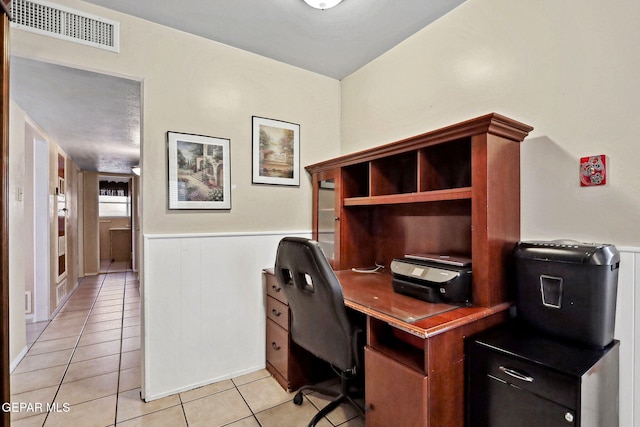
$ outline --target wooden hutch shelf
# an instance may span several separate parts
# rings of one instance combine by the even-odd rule
[[[360,197],[352,197],[344,199],[344,206],[359,206],[374,205],[397,204],[410,203],[429,202],[451,200],[471,199],[472,193],[470,186],[469,187],[445,190],[436,190],[432,191],[378,196]]]

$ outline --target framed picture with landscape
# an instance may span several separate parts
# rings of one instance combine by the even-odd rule
[[[230,140],[228,139],[174,132],[169,131],[167,135],[168,143],[168,151],[169,209],[231,209],[230,172]]]
[[[252,121],[252,182],[260,184],[271,184],[293,186],[300,186],[300,125],[261,117],[253,116]]]

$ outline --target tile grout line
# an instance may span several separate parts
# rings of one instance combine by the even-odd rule
[[[116,388],[114,418],[114,427],[117,423],[118,405],[119,395],[120,381],[122,366],[122,360],[124,333],[124,309],[127,290],[127,283],[128,273],[125,272],[124,279],[122,302],[121,320],[120,327],[120,347],[118,365],[118,376]]]
[[[180,405],[185,422],[185,425],[188,427],[189,425],[188,419],[186,415],[186,411],[185,411],[183,399],[181,393],[178,393],[178,398],[180,402]]]
[[[72,359],[76,352],[80,340],[83,332],[86,326],[96,301],[99,295],[105,280],[106,276],[105,277],[100,284],[98,291],[87,313],[87,316],[78,335],[78,337],[74,346],[62,376],[59,381],[58,386],[52,400],[52,404],[54,403],[59,393],[70,366]],[[65,303],[65,307],[69,303],[77,290],[78,290],[82,283],[82,280],[76,288],[73,293]],[[43,426],[45,425],[48,418],[51,412],[47,412],[43,421]],[[47,326],[47,329],[51,323],[58,315],[62,310],[61,309]]]
[[[251,415],[255,420],[258,424],[258,425],[262,427],[262,423],[257,418],[256,414],[249,404],[244,396],[238,387],[238,385],[231,377],[231,381],[234,386],[235,389],[241,397],[249,409],[251,413]],[[236,420],[231,423],[225,424],[227,425],[231,424],[234,422],[236,422],[240,420]],[[255,380],[245,384],[249,384],[251,382],[258,381],[256,380]],[[250,418],[248,417],[244,417],[246,418],[241,418],[243,419]]]
[[[122,310],[120,342],[120,348],[117,386],[116,393],[116,404],[114,418],[114,426],[117,425],[118,404],[119,400],[120,388],[120,380],[122,369],[123,346],[124,336],[125,309],[127,294],[128,281],[133,273],[132,271],[125,271],[123,295]],[[138,290],[138,298],[139,296],[139,288]],[[133,281],[133,278],[130,279]]]

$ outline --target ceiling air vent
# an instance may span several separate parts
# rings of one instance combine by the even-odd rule
[[[42,1],[12,0],[11,9],[13,20],[11,25],[16,28],[69,41],[75,42],[119,53],[119,23],[111,20]]]

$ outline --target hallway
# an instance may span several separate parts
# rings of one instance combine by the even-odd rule
[[[100,274],[104,274],[120,272],[127,272],[132,270],[131,261],[112,261],[108,259],[100,259]]]
[[[115,426],[167,426],[296,427],[306,425],[316,411],[327,403],[323,395],[309,394],[302,406],[296,406],[291,401],[293,394],[285,392],[269,374],[264,370],[146,403],[140,399],[141,372],[140,339],[140,305],[139,282],[136,275],[130,271],[84,278],[74,293],[61,310],[49,324],[45,322],[28,325],[28,341],[33,342],[27,354],[11,375],[12,404],[27,404],[22,410],[12,411],[12,426],[49,427],[53,426],[96,427]],[[365,422],[350,408],[344,405],[319,423],[318,427],[361,427]],[[54,409],[47,414],[47,404]]]

